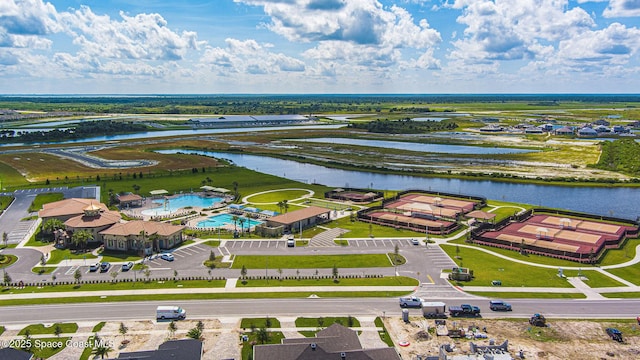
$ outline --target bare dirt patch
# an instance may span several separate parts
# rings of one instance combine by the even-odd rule
[[[487,339],[454,339],[447,336],[435,336],[434,321],[416,318],[406,325],[401,319],[387,318],[384,323],[397,346],[401,341],[409,341],[409,347],[396,346],[403,359],[413,359],[420,355],[437,355],[441,345],[451,344],[454,350],[450,355],[470,353],[470,342],[480,345],[489,345],[491,339],[497,346],[507,340],[510,352],[516,359],[521,349],[526,359],[587,359],[640,359],[640,327],[629,323],[580,321],[574,320],[551,320],[546,328],[531,327],[526,319],[514,320],[493,320],[477,319],[447,320],[447,325],[451,330],[455,322],[456,327],[467,330],[471,327],[477,327],[480,333],[486,334]],[[608,327],[618,327],[623,333],[624,343],[619,343],[610,339],[604,330]],[[486,327],[486,332],[482,331]]]

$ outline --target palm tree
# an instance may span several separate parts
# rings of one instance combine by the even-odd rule
[[[91,354],[96,356],[100,356],[101,360],[102,359],[109,356],[107,355],[114,350],[111,347],[101,344],[95,347],[91,352]]]
[[[64,228],[64,223],[60,220],[56,218],[51,218],[46,221],[43,225],[43,230],[49,233],[52,233],[57,230],[60,229]]]
[[[83,250],[84,250],[88,242],[93,240],[94,238],[93,234],[89,231],[84,229],[80,230],[78,230],[73,233],[72,238],[72,242],[76,247],[81,246]]]
[[[238,191],[238,187],[239,185],[237,181],[235,181],[232,183],[233,185],[235,200],[238,200],[239,195]]]
[[[137,194],[140,189],[140,186],[136,184],[135,184],[131,186],[133,187],[131,188],[133,188],[135,193]]]
[[[245,222],[245,218],[240,217],[238,220],[239,223],[241,227],[241,231],[243,235],[244,232],[244,228],[243,226]]]
[[[2,236],[2,240],[3,242],[5,247],[7,247],[8,241],[8,234],[5,232],[3,232]]]
[[[278,208],[279,206],[280,213],[283,213],[284,203],[284,201],[279,201],[277,204]]]
[[[287,212],[289,207],[288,202],[288,200],[283,200],[282,203],[283,201],[283,206],[285,214]]]
[[[232,216],[232,220],[234,223],[234,230],[237,231],[237,223],[240,218],[236,215],[234,215]]]

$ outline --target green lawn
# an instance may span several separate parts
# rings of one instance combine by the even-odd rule
[[[311,328],[316,327],[320,327],[325,328],[335,323],[338,323],[348,327],[360,327],[361,325],[357,318],[353,317],[349,320],[349,317],[326,317],[312,318],[300,317],[295,320],[296,327]],[[351,325],[348,323],[351,322]]]
[[[143,258],[138,255],[120,252],[112,251],[105,250],[100,253],[103,262],[127,262],[131,261],[134,262],[138,261]]]
[[[461,282],[457,285],[480,286],[490,286],[493,280],[501,280],[504,287],[572,287],[566,280],[557,276],[557,270],[526,265],[514,262],[497,257],[479,250],[447,245],[442,245],[443,250],[461,267],[467,267],[474,271],[475,278],[471,281],[467,282]],[[457,247],[459,250],[459,255],[456,251]],[[460,258],[456,258],[457,254]]]
[[[4,254],[0,260],[0,269],[5,268],[11,265],[17,261],[17,256],[9,254]]]
[[[273,317],[268,318],[271,325],[267,326],[267,318],[265,317],[263,318],[243,318],[241,321],[240,327],[244,329],[251,329],[252,325],[256,328],[266,327],[269,328],[280,328],[281,324],[277,318],[271,318]]]
[[[603,293],[602,295],[607,298],[630,298],[635,299],[640,298],[640,292],[619,292],[615,293]]]
[[[309,194],[309,192],[304,190],[286,190],[282,190],[274,191],[262,194],[251,196],[247,199],[248,202],[256,204],[265,203],[277,203],[284,200],[290,201],[296,199],[297,199]]]
[[[91,253],[90,248],[85,252],[77,252],[73,250],[67,249],[56,249],[51,251],[49,261],[48,259],[47,264],[59,264],[67,259],[87,259],[88,261],[87,266],[91,260],[97,257]]]
[[[613,269],[608,269],[607,271],[612,274],[622,278],[636,285],[640,285],[640,263],[638,263],[633,265],[625,267]]]
[[[302,279],[298,280],[294,279],[272,280],[247,280],[245,285],[238,281],[236,287],[266,287],[299,286],[415,286],[419,285],[418,280],[407,277],[400,276],[398,277],[366,278],[341,278],[337,283],[332,280],[334,279]]]
[[[629,239],[625,244],[625,246],[621,249],[611,249],[607,250],[605,254],[600,261],[600,265],[602,266],[619,264],[627,262],[631,260],[635,257],[636,253],[636,248],[640,243],[640,239]]]
[[[474,295],[492,298],[511,299],[527,298],[538,299],[584,299],[587,297],[581,293],[557,293],[525,292],[480,292],[472,291],[474,292],[467,292]]]
[[[408,292],[390,291],[369,291],[337,292],[308,291],[304,292],[285,292],[263,293],[220,293],[216,294],[202,293],[166,294],[156,294],[152,297],[157,301],[196,300],[229,299],[266,299],[308,298],[313,295],[322,298],[347,298],[351,297],[355,298],[368,297],[386,297],[393,298],[401,296],[406,296]],[[0,295],[0,306],[33,305],[86,303],[107,302],[148,301],[150,295],[134,295],[112,296],[105,297],[95,296],[74,297],[71,293],[70,296],[65,298],[43,298],[19,300],[2,300]]]
[[[0,215],[4,209],[5,210],[9,205],[10,205],[14,198],[13,196],[0,195]]]
[[[592,288],[615,287],[622,286],[626,286],[626,285],[606,275],[594,270],[590,271],[585,271],[583,270],[579,273],[583,276],[587,278],[587,280],[583,280],[585,284]],[[575,270],[565,270],[563,272],[565,276],[570,277],[574,277],[578,276],[579,271]]]
[[[77,332],[78,326],[76,323],[56,323],[49,326],[46,326],[42,324],[33,324],[26,327],[21,330],[17,335],[25,335],[28,329],[31,335],[54,335],[56,327],[60,326],[62,333],[68,334]]]
[[[576,262],[539,255],[531,254],[524,254],[524,255],[517,251],[482,245],[476,244],[467,244],[463,238],[447,242],[451,244],[463,244],[491,251],[513,259],[525,261],[538,264],[555,266],[565,268],[573,267],[584,268],[592,267],[593,265],[583,264]]]
[[[322,225],[323,227],[330,228],[342,228],[350,231],[341,236],[344,238],[361,238],[370,236],[370,223],[355,220],[353,223],[348,216]],[[375,237],[424,237],[424,233],[401,229],[397,229],[393,227],[371,224],[371,234]],[[310,238],[326,230],[317,227],[303,230],[303,237]]]
[[[388,333],[383,321],[380,317],[376,317],[374,324],[378,327],[384,329],[378,332],[379,335],[381,340],[386,343],[389,347],[394,347],[394,345],[393,341]]]
[[[56,268],[54,267],[44,267],[39,266],[32,268],[31,272],[41,275],[50,274],[56,270]]]
[[[77,285],[73,284],[65,285],[46,286],[38,288],[28,287],[21,289],[0,290],[0,301],[2,298],[2,294],[11,293],[15,294],[30,293],[69,292],[69,296],[73,296],[73,291],[94,291],[117,290],[124,290],[159,289],[184,288],[209,288],[214,287],[219,288],[225,286],[227,280],[193,280],[177,281],[171,280],[162,282],[158,281],[145,282],[143,273],[137,276],[138,281],[134,282],[111,282],[111,278],[105,283],[90,283]]]
[[[271,256],[251,255],[236,255],[232,267],[234,269],[240,269],[244,266],[248,269],[263,269],[267,268],[274,269],[298,269],[321,268],[332,268],[334,265],[339,268],[356,268],[379,267],[389,267],[393,266],[391,262],[386,254],[348,254],[343,255],[305,255],[301,256],[287,255],[275,255]]]
[[[354,207],[351,205],[339,202],[335,202],[326,200],[322,200],[314,198],[310,198],[305,200],[301,203],[306,206],[316,206],[339,211],[345,210],[350,208],[354,208],[354,213],[358,208]],[[316,196],[318,195],[320,194],[316,194]]]
[[[64,199],[64,193],[44,193],[42,194],[38,194],[33,201],[28,211],[31,212],[36,212],[42,209],[42,205],[49,203],[62,200]]]
[[[221,242],[222,241],[216,240],[210,240],[202,243],[205,245],[207,245],[213,247],[219,247]]]

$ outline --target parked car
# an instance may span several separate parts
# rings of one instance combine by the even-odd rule
[[[133,268],[134,264],[133,262],[128,262],[122,265],[122,271],[127,271]]]
[[[491,300],[490,303],[490,309],[493,311],[512,311],[512,306],[508,303],[505,302],[501,300]]]
[[[162,253],[160,257],[161,257],[161,259],[168,261],[174,261],[174,255],[170,253]]]
[[[411,243],[414,245],[420,245],[420,241],[417,239],[411,239]]]
[[[94,263],[89,266],[89,271],[93,272],[97,271],[100,267],[101,264],[99,263]]]
[[[100,272],[106,272],[110,269],[111,265],[109,262],[102,262],[100,265]]]
[[[618,329],[614,328],[606,328],[606,332],[610,337],[612,339],[619,342],[623,342],[622,333]]]
[[[288,239],[287,242],[287,247],[295,247],[295,240],[293,239]]]

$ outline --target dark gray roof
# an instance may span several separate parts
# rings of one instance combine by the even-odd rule
[[[283,339],[282,344],[262,345],[256,345],[254,348],[254,360],[268,360],[272,359],[285,360],[342,360],[344,355],[344,359],[349,360],[399,360],[401,359],[394,348],[367,349],[363,349],[356,332],[339,324],[334,324],[322,330],[317,333],[315,338],[301,338]]]
[[[29,360],[33,359],[33,354],[20,350],[8,347],[0,349],[0,359],[5,360]]]
[[[202,356],[202,341],[191,339],[183,339],[181,340],[173,340],[165,342],[158,347],[158,350],[133,352],[127,353],[120,353],[118,359],[141,360],[174,360],[178,359],[183,360],[201,360]]]

